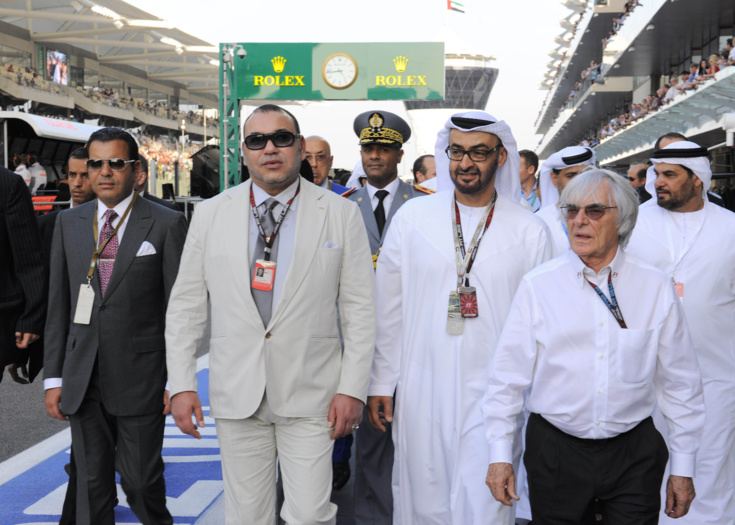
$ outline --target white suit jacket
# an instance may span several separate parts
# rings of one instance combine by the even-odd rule
[[[212,325],[209,364],[210,413],[214,417],[233,419],[249,417],[256,411],[266,392],[269,405],[275,414],[285,417],[326,417],[331,400],[337,392],[365,401],[369,379],[375,339],[374,275],[366,232],[358,207],[342,197],[302,180],[297,211],[294,253],[278,303],[273,306],[273,316],[265,329],[250,291],[249,229],[252,218],[249,197],[251,180],[198,205],[191,222],[177,279],[169,301],[166,322],[167,362],[171,394],[197,390],[195,354],[201,343],[207,319],[207,299],[211,302]],[[339,307],[344,344],[344,354],[340,345],[337,322],[337,303]]]

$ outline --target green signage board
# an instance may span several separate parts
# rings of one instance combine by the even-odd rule
[[[444,43],[241,43],[220,45],[234,47],[233,60],[235,71],[235,97],[242,99],[314,100],[440,100],[444,98]]]

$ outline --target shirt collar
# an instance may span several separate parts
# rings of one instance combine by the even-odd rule
[[[274,197],[281,205],[285,206],[291,198],[293,198],[296,193],[301,177],[299,175],[293,183],[280,193]],[[260,207],[267,199],[273,197],[253,182],[252,185],[254,200],[255,198],[256,207]],[[290,208],[292,211],[296,211],[296,198]]]
[[[584,286],[586,279],[595,275],[594,271],[586,265],[579,256],[570,249],[568,253],[568,259],[574,272],[577,283],[581,289]],[[606,274],[611,271],[613,281],[616,281],[625,262],[625,251],[618,246],[616,254],[612,261],[607,265],[601,269],[597,275],[601,275]]]
[[[398,186],[400,183],[400,179],[397,177],[383,189],[387,191],[390,195],[394,195],[397,192]],[[375,196],[376,192],[379,191],[379,188],[376,188],[370,184],[369,179],[365,186],[369,194],[371,201]]]
[[[323,182],[320,186],[321,187],[325,189],[329,189],[329,178],[327,177],[326,176]]]
[[[135,190],[133,190],[128,197],[124,199],[113,208],[117,214],[118,217],[122,217],[124,214],[129,204],[131,203]],[[104,221],[105,212],[109,209],[103,202],[98,199],[97,202],[97,212],[98,222],[101,223]]]

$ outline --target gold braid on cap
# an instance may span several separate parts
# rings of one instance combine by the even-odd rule
[[[391,143],[398,143],[403,144],[403,137],[401,133],[390,128],[381,127],[378,131],[373,131],[374,128],[367,127],[362,130],[360,134],[360,143],[368,142]]]

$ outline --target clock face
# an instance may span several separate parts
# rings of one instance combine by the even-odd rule
[[[323,64],[322,71],[322,75],[325,82],[331,87],[335,89],[346,89],[354,83],[358,74],[358,67],[356,62],[350,55],[343,53],[335,53],[326,58]]]

